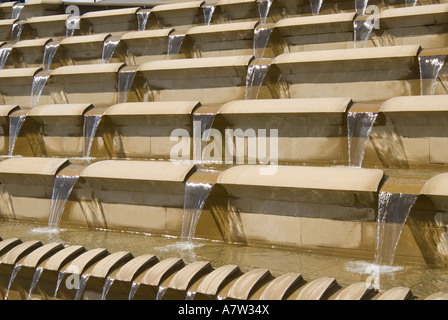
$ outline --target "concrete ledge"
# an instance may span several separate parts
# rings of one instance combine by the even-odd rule
[[[69,163],[67,159],[43,158],[31,158],[13,158],[4,160],[0,162],[0,174],[7,174],[28,175],[30,174],[35,175],[54,176],[61,168]]]
[[[28,116],[45,117],[57,117],[78,116],[82,116],[86,112],[94,106],[90,104],[54,104],[52,105],[44,105],[33,108],[27,113]]]
[[[110,107],[105,110],[104,115],[113,117],[114,116],[126,116],[149,115],[174,115],[178,114],[180,115],[191,114],[196,108],[200,106],[200,101],[179,101],[171,102],[167,102],[147,102],[127,103],[117,104]]]

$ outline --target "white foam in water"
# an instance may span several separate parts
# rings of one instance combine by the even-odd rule
[[[352,262],[347,262],[345,265],[345,269],[350,272],[357,273],[363,275],[370,275],[372,272],[372,270],[376,270],[381,274],[392,274],[399,271],[404,270],[404,267],[400,266],[378,265],[376,264],[363,261],[350,261]]]
[[[58,228],[44,227],[37,227],[39,228],[34,228],[29,230],[28,233],[38,235],[43,235],[41,234],[48,235],[56,235],[60,233],[61,232],[65,231],[65,229]]]

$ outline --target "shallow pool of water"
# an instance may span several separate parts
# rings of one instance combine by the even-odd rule
[[[236,264],[245,272],[258,268],[267,268],[275,277],[290,272],[298,272],[308,281],[321,277],[334,277],[341,285],[346,286],[355,282],[366,281],[378,286],[381,291],[400,286],[409,287],[416,296],[423,297],[441,291],[448,292],[448,268],[430,268],[423,265],[403,264],[386,267],[378,267],[373,264],[373,256],[371,261],[366,261],[320,254],[315,254],[289,249],[231,244],[227,244],[217,241],[207,241],[195,238],[191,244],[187,245],[181,243],[180,238],[147,234],[104,230],[90,230],[64,227],[56,231],[35,223],[10,221],[2,220],[0,224],[0,236],[4,239],[15,237],[25,240],[39,240],[45,244],[51,242],[59,242],[65,245],[84,245],[86,249],[105,248],[111,253],[118,251],[129,251],[135,256],[146,254],[154,254],[160,259],[171,257],[181,257],[187,264],[196,261],[209,261],[215,268],[228,264]]]

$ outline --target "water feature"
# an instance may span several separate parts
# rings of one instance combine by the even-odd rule
[[[105,300],[108,293],[114,281],[114,279],[112,279],[108,277],[109,278],[106,278],[105,284],[104,284],[102,293],[101,298],[101,300]]]
[[[23,24],[19,22],[17,22],[12,25],[11,36],[11,40],[15,42],[19,40],[20,40],[21,34],[23,30]]]
[[[42,65],[44,70],[50,70],[52,61],[59,47],[59,43],[50,43],[46,45],[45,46],[45,47]]]
[[[253,53],[253,55],[257,58],[263,58],[264,53],[266,48],[271,34],[273,30],[273,28],[262,27],[260,28],[255,28],[254,31]]]
[[[76,29],[79,29],[79,26],[81,17],[78,15],[71,15],[67,18],[66,23],[66,37],[72,37],[74,34]]]
[[[268,0],[264,1],[258,1],[258,9],[261,23],[264,24],[265,24],[269,13],[270,8],[273,2],[273,0]]]
[[[169,35],[168,44],[167,55],[167,59],[171,59],[176,57],[179,54],[181,46],[185,37],[185,34],[172,34],[174,35]]]
[[[79,285],[79,287],[77,290],[74,300],[80,300],[81,297],[83,293],[90,275],[88,274],[83,274],[81,277]]]
[[[206,26],[210,25],[212,17],[215,10],[216,6],[211,5],[207,5],[202,7],[204,15],[204,21]]]
[[[253,64],[248,66],[248,69],[246,79],[246,85],[245,98],[246,100],[251,99],[257,99],[262,85],[265,77],[270,67],[270,63],[259,63]],[[269,60],[271,59],[266,59]]]
[[[135,14],[137,15],[138,25],[138,31],[144,31],[146,28],[147,23],[150,13],[150,11],[139,11]]]
[[[167,287],[162,287],[161,285],[158,289],[157,296],[156,294],[156,299],[154,300],[162,300],[165,293],[166,293],[167,289]]]
[[[128,300],[132,300],[134,297],[136,293],[140,286],[140,283],[134,282],[133,282],[131,286],[131,288],[128,296]]]
[[[376,265],[392,265],[395,257],[396,250],[402,231],[410,212],[418,197],[418,195],[412,194],[392,193],[388,192],[380,192],[378,202],[377,234],[376,239],[376,249],[374,257],[374,261]]]
[[[360,15],[365,15],[365,12],[368,4],[368,0],[355,0],[355,9],[359,16]]]
[[[120,41],[119,39],[117,40],[105,40],[103,45],[102,58],[102,63],[105,64],[110,63],[111,60],[116,48],[118,45]]]
[[[128,94],[132,86],[134,79],[136,75],[137,71],[136,69],[129,69],[131,70],[123,69],[125,70],[121,70],[118,74],[118,103],[125,103],[127,100]]]
[[[348,146],[348,154],[349,166],[357,167],[361,167],[364,158],[365,150],[369,141],[370,135],[375,121],[379,113],[369,112],[348,112],[347,117]]]
[[[17,264],[16,264],[13,269],[13,270],[11,274],[10,280],[8,285],[4,299],[5,300],[9,299],[8,298],[9,292],[12,284],[15,278],[20,270],[22,266],[23,265]]]
[[[320,10],[323,2],[323,0],[310,0],[310,4],[311,10],[313,15],[319,15]]]
[[[51,229],[58,229],[59,225],[65,206],[70,195],[75,185],[78,180],[79,176],[75,176],[57,175],[54,183],[49,215],[48,226]]]
[[[421,87],[421,95],[434,95],[440,70],[442,69],[447,56],[445,55],[438,55],[436,56],[420,56],[419,58],[420,77]]]
[[[58,291],[59,291],[60,286],[64,278],[65,274],[65,273],[61,271],[58,273],[58,277],[55,290],[53,298],[53,300],[56,300]]]
[[[406,0],[406,7],[413,7],[417,5],[418,0]]]
[[[46,83],[50,76],[51,75],[37,75],[35,76],[34,76],[32,85],[30,101],[30,108],[32,108],[36,107],[44,87]]]
[[[40,267],[36,269],[34,274],[33,277],[31,285],[27,296],[27,300],[31,300],[32,294],[43,272],[43,267]]]
[[[12,8],[11,19],[18,19],[22,10],[25,5],[25,3],[15,3]]]
[[[102,115],[85,115],[84,117],[83,134],[83,158],[87,160],[90,156],[91,149],[94,137],[95,137],[96,133],[97,130],[102,118]]]
[[[202,182],[187,182],[185,189],[184,204],[184,208],[182,220],[182,225],[181,242],[185,244],[191,244],[197,225],[199,219],[203,208],[208,197],[213,189],[214,183]]]
[[[367,19],[365,20],[356,20],[353,22],[354,26],[354,47],[357,48],[362,48],[366,47],[368,41],[375,24],[374,25],[374,20],[371,20]]]
[[[193,115],[193,163],[199,164],[203,162],[203,152],[207,141],[209,140],[212,126],[215,118],[215,114],[202,114],[198,113]]]
[[[12,50],[12,47],[3,47],[5,48],[0,48],[0,69],[3,69],[6,64],[6,62]]]
[[[197,292],[188,291],[186,295],[186,299],[184,300],[194,300],[196,293]]]
[[[19,116],[10,116],[9,119],[9,139],[8,156],[13,156],[13,155],[15,144],[21,128],[26,118],[26,115],[21,115]]]

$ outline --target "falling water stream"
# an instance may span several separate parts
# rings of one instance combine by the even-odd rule
[[[74,300],[80,300],[86,286],[89,278],[91,276],[88,274],[83,274],[81,277],[79,285],[79,287],[77,290]]]
[[[6,62],[12,50],[12,47],[7,47],[3,48],[0,48],[0,69],[3,69],[6,64]]]
[[[5,300],[9,299],[8,298],[9,292],[12,284],[17,275],[20,270],[22,266],[23,265],[17,264],[16,264],[13,269],[9,282],[4,299]]]
[[[33,277],[31,285],[27,296],[27,300],[31,300],[32,294],[37,285],[38,282],[43,272],[43,267],[40,267],[36,269],[34,274]]]
[[[56,300],[58,291],[59,291],[60,286],[64,278],[65,274],[65,273],[61,271],[58,273],[58,277],[55,290],[53,299]]]
[[[254,31],[253,53],[253,55],[257,58],[263,58],[264,53],[266,48],[271,34],[273,30],[273,28],[262,27],[260,28],[255,28]]]
[[[171,59],[176,57],[179,54],[181,46],[185,37],[185,34],[175,34],[173,35],[169,35],[168,44],[167,55],[167,59]]]
[[[442,69],[447,56],[445,55],[438,55],[436,56],[421,56],[417,59],[419,59],[420,74],[421,88],[421,95],[434,95],[440,70]]]
[[[75,176],[57,175],[54,183],[49,215],[48,226],[51,229],[58,229],[59,225],[65,206],[70,195],[75,185],[78,180],[79,176]]]
[[[121,40],[106,40],[105,42],[104,40],[102,55],[102,63],[105,64],[110,63],[111,60],[116,48],[118,45],[120,41]]]
[[[15,42],[20,40],[21,34],[23,30],[23,24],[18,22],[14,23],[13,22],[11,33],[11,40]]]
[[[83,158],[87,160],[90,156],[91,149],[95,135],[102,118],[102,115],[85,115],[84,117],[83,134]]]
[[[106,300],[107,295],[114,281],[115,280],[108,277],[107,279],[106,277],[105,283],[103,287],[101,298],[101,300]]]
[[[373,22],[375,21],[371,20],[367,19],[368,20],[356,20],[353,22],[354,28],[354,47],[357,48],[362,48],[366,47],[368,41],[375,24]]]
[[[35,76],[34,76],[32,85],[30,101],[30,108],[32,108],[36,107],[44,87],[50,75],[37,75]]]
[[[146,27],[147,23],[150,13],[150,11],[140,11],[135,14],[137,14],[138,26],[138,31],[142,31],[146,30]]]
[[[50,70],[53,59],[59,47],[59,43],[50,43],[45,46],[45,47],[42,65],[44,70]]]
[[[215,118],[215,114],[210,114],[194,114],[193,117],[193,162],[197,164],[203,163],[203,153],[206,143],[209,139],[212,126]]]
[[[273,0],[267,0],[265,1],[258,1],[258,9],[261,23],[264,24],[266,24],[266,22],[269,12],[271,6],[273,2]]]
[[[157,296],[156,294],[156,299],[154,300],[162,300],[165,293],[166,293],[167,289],[167,287],[162,287],[161,285],[158,289]]]
[[[202,7],[204,15],[204,22],[206,26],[210,25],[213,14],[215,10],[215,6],[211,5],[207,5]]]
[[[418,195],[386,192],[380,192],[378,202],[377,234],[376,239],[376,249],[374,259],[375,265],[392,265],[395,257],[396,250],[402,231],[410,212],[418,197]]]
[[[9,139],[8,156],[13,156],[13,155],[15,144],[21,128],[26,118],[26,115],[21,115],[19,116],[10,116],[9,119]]]
[[[74,34],[76,29],[79,29],[79,26],[81,17],[76,15],[72,15],[68,17],[66,21],[66,37],[72,37]]]
[[[15,3],[12,8],[11,19],[18,19],[22,10],[25,5],[25,3]]]
[[[134,282],[133,282],[131,286],[131,288],[128,296],[128,300],[132,300],[134,297],[136,293],[140,286],[140,283]]]
[[[310,3],[312,14],[316,16],[317,14],[318,16],[323,2],[323,0],[310,0]]]
[[[347,117],[348,145],[348,152],[349,166],[357,167],[361,167],[364,157],[366,148],[369,141],[370,135],[375,121],[379,113],[367,112],[348,112]]]
[[[246,85],[245,98],[246,100],[251,99],[257,99],[262,85],[270,66],[270,62],[266,64],[262,63],[260,64],[255,64],[249,65],[246,78]],[[259,60],[264,60],[263,58]],[[269,58],[265,60],[270,60]]]
[[[118,74],[118,103],[125,103],[127,100],[128,94],[132,86],[134,79],[136,75],[137,71],[136,69],[131,69],[133,70],[121,70]]]

